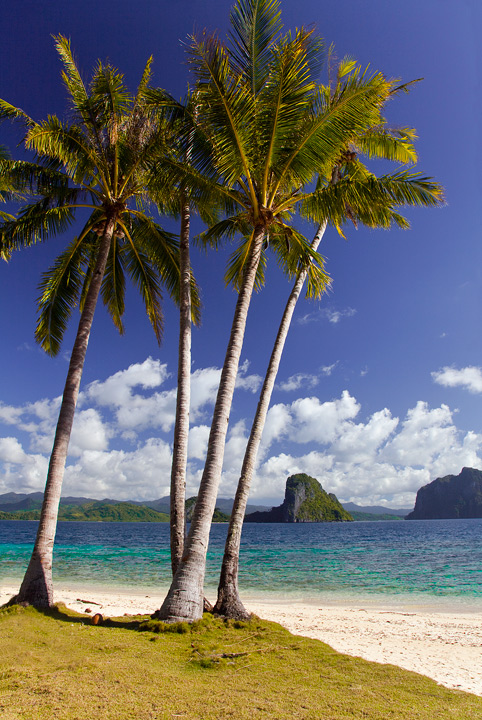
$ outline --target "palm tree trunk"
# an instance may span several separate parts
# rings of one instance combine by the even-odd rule
[[[112,239],[115,222],[111,220],[106,225],[100,245],[96,264],[86,297],[72,352],[61,404],[54,442],[50,460],[40,519],[35,544],[29,564],[18,594],[11,602],[27,603],[40,608],[53,606],[52,563],[59,505],[68,448],[83,369],[95,309],[101,287]]]
[[[238,583],[239,554],[243,522],[258,451],[275,382],[282,354],[295,307],[307,275],[307,270],[302,270],[298,275],[285,307],[263,384],[255,416],[246,449],[229,524],[218,589],[218,596],[213,612],[230,618],[243,619],[249,618],[250,614],[245,608],[239,596]],[[310,247],[316,251],[326,229],[326,223],[320,225]]]
[[[176,416],[174,432],[173,455],[171,473],[170,506],[170,533],[172,574],[174,575],[181,559],[184,545],[185,529],[185,494],[187,459],[187,452],[189,428],[191,357],[191,275],[189,242],[190,220],[190,207],[183,197],[182,202],[180,244],[181,293],[180,304],[180,324]]]
[[[199,619],[203,612],[203,591],[206,557],[209,539],[209,535],[222,469],[226,436],[248,312],[265,234],[264,226],[255,227],[251,248],[237,302],[214,410],[204,470],[192,519],[189,533],[186,541],[183,555],[166,598],[157,615],[161,619],[172,622]]]

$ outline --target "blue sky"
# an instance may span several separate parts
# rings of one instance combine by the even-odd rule
[[[307,471],[342,500],[410,508],[418,488],[438,476],[459,472],[464,465],[482,468],[482,325],[480,214],[480,45],[477,35],[482,13],[478,0],[408,0],[402,4],[378,0],[363,3],[352,0],[284,0],[282,6],[285,29],[312,24],[341,57],[349,53],[363,65],[406,81],[421,77],[425,80],[389,105],[387,115],[393,125],[411,125],[418,131],[419,170],[444,184],[447,203],[442,209],[408,211],[411,231],[371,231],[346,227],[347,242],[329,229],[320,247],[333,280],[332,290],[319,302],[302,301],[298,305],[273,398],[252,495],[255,500],[281,500],[287,475]],[[177,359],[177,312],[166,298],[163,346],[159,349],[134,291],[128,294],[125,335],[120,337],[102,308],[98,308],[89,347],[63,494],[152,500],[168,493]],[[193,30],[216,29],[225,36],[231,2],[123,0],[37,3],[21,0],[1,7],[0,20],[5,31],[0,50],[0,96],[40,120],[50,113],[65,117],[65,97],[51,34],[68,35],[85,78],[98,58],[107,59],[124,73],[129,86],[135,88],[148,56],[154,54],[155,83],[181,98],[189,81],[183,42]],[[34,343],[36,287],[43,272],[69,238],[59,238],[15,255],[9,264],[0,264],[0,492],[42,490],[76,321],[75,316],[57,359],[47,358]],[[200,475],[220,367],[223,359],[236,295],[222,284],[228,250],[214,255],[194,254],[193,266],[202,290],[203,322],[193,335],[193,399],[188,492],[194,495]],[[272,265],[265,288],[253,301],[232,414],[220,495],[233,496],[259,386],[290,285]],[[18,129],[4,123],[0,128],[0,141],[20,158]]]

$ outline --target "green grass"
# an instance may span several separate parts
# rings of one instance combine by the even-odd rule
[[[119,618],[94,627],[88,616],[77,614],[60,605],[47,613],[17,606],[0,609],[0,717],[4,720],[170,720],[178,718],[192,720],[255,720],[259,718],[286,720],[339,720],[348,718],[376,720],[479,720],[482,716],[482,698],[446,689],[428,679],[392,666],[384,666],[339,654],[321,642],[292,635],[279,625],[255,619],[248,623],[223,622],[208,615],[195,625],[168,626],[145,618]]]

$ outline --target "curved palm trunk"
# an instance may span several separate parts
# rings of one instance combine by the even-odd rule
[[[221,475],[229,417],[243,342],[248,310],[253,290],[265,234],[264,227],[257,227],[254,232],[252,245],[239,294],[217,395],[208,445],[205,465],[189,533],[186,541],[183,555],[166,598],[157,615],[161,619],[172,622],[199,619],[203,612],[203,591],[206,557],[209,539],[209,534]]]
[[[18,594],[12,601],[17,603],[24,602],[40,608],[53,606],[52,562],[59,504],[68,448],[86,353],[95,310],[105,270],[115,223],[112,221],[106,226],[100,246],[96,264],[86,298],[72,352],[61,404],[49,467],[41,513],[35,544],[29,564]]]
[[[174,432],[173,455],[171,473],[170,504],[170,532],[172,573],[174,575],[181,559],[183,550],[185,533],[185,494],[187,459],[187,452],[189,428],[191,356],[191,275],[189,241],[190,221],[190,207],[183,197],[182,204],[180,246],[181,290],[180,309],[180,324],[176,416]]]
[[[246,449],[229,524],[218,589],[218,597],[213,611],[229,618],[244,619],[250,618],[250,614],[245,608],[239,596],[238,583],[239,554],[243,522],[257,455],[282,354],[296,304],[308,273],[304,270],[299,273],[288,300],[283,314],[262,388],[255,416]],[[320,225],[311,246],[313,250],[317,249],[326,228],[326,223]]]

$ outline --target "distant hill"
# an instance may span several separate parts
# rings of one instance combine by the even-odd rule
[[[62,515],[64,506],[71,508],[75,506],[85,506],[97,503],[110,506],[128,505],[151,509],[159,513],[169,515],[170,509],[170,500],[169,496],[150,501],[123,501],[107,498],[101,500],[85,497],[77,497],[65,496],[60,499],[60,514]],[[2,512],[11,513],[40,510],[43,499],[43,492],[28,493],[30,494],[9,492],[4,494],[0,494],[0,519],[12,519],[2,516]],[[219,498],[216,503],[216,515],[213,522],[226,522],[229,518],[234,500],[225,498]],[[260,510],[270,510],[268,506],[251,504],[247,506],[247,512],[254,512]],[[22,514],[22,519],[38,519],[39,513],[27,517]],[[58,517],[63,520],[70,519],[71,510],[68,511],[69,517]],[[162,521],[166,520],[149,520],[144,521]],[[145,514],[146,519],[150,514]],[[79,517],[74,519],[83,519]]]
[[[374,513],[368,513],[353,511],[353,509],[350,513],[354,521],[369,521],[373,522],[394,521],[402,521],[405,519],[399,515],[397,515],[386,513],[382,514]]]
[[[361,506],[351,502],[343,503],[344,508],[353,515],[353,512],[374,515],[380,515],[399,516],[403,518],[410,512],[410,509],[395,509],[382,506]]]
[[[60,505],[58,520],[63,521],[141,522],[169,522],[168,514],[158,512],[153,509],[127,502],[113,503],[108,503],[101,501],[94,501],[78,505]],[[40,509],[22,510],[14,512],[0,511],[0,519],[7,520],[38,520],[40,516]]]
[[[230,518],[230,515],[222,512],[216,504],[212,520],[215,523],[229,522]],[[186,522],[190,522],[192,519],[192,517],[197,498],[198,497],[194,496],[186,500]]]
[[[407,520],[422,519],[446,519],[469,518],[482,518],[482,471],[477,469],[464,467],[459,475],[449,475],[435,480],[418,490],[414,510],[407,515]]]
[[[169,497],[146,503],[131,501],[126,502],[109,499],[99,500],[85,498],[65,497],[60,500],[58,520],[63,521],[91,521],[114,522],[169,522]],[[0,496],[0,520],[38,520],[40,516],[40,511],[44,493],[35,493],[27,495],[8,493]],[[213,522],[229,522],[229,515],[216,507],[213,516]],[[187,520],[190,521],[196,498],[191,498],[186,501]]]
[[[216,507],[226,514],[230,515],[234,503],[234,499],[226,498],[218,498],[216,502]],[[246,509],[246,513],[250,513],[258,511],[268,511],[272,509],[273,505],[264,505],[248,504]]]
[[[283,504],[266,512],[256,512],[245,515],[245,522],[280,522],[284,523],[305,522],[328,522],[351,521],[352,517],[341,505],[334,494],[328,494],[317,480],[305,474],[301,473],[289,477],[286,482],[285,497]]]
[[[96,520],[102,519],[98,503],[109,508],[105,512],[112,522],[121,515],[126,521],[165,522],[166,518],[161,519],[156,515],[149,514],[145,509],[150,509],[161,515],[169,516],[170,508],[170,497],[166,496],[155,500],[139,501],[134,500],[124,501],[108,498],[100,500],[87,497],[66,496],[61,498],[59,519]],[[23,493],[8,492],[0,495],[0,519],[13,519],[3,514],[22,513],[22,519],[38,519],[43,497],[43,492]],[[352,519],[359,521],[383,521],[405,518],[410,511],[409,509],[394,509],[381,506],[362,506],[349,502],[343,504],[343,508],[351,515]],[[233,498],[217,498],[214,522],[227,522],[234,502]],[[272,506],[252,504],[247,504],[246,515],[250,515],[257,512],[268,512],[272,511]],[[126,505],[131,505],[131,511],[127,512]],[[141,508],[136,512],[133,507]],[[122,513],[118,506],[123,506]],[[80,507],[77,513],[75,507]]]

